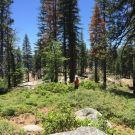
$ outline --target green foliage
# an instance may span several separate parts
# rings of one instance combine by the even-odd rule
[[[47,91],[55,93],[65,93],[71,91],[75,90],[74,89],[74,83],[70,83],[69,85],[65,85],[61,83],[49,82],[51,83],[47,83],[37,86],[36,88],[35,86],[34,92],[37,94],[41,93],[39,94],[43,96],[44,96],[46,92]]]
[[[43,79],[44,80],[49,80],[50,78],[49,74],[46,74]]]
[[[116,79],[119,80],[120,78],[119,74],[118,76],[117,74]]]
[[[29,92],[24,92],[23,95],[24,97],[29,98],[30,98],[30,92],[28,91]]]
[[[46,76],[50,76],[50,77],[53,81],[53,78],[55,82],[58,82],[58,70],[59,70],[63,67],[59,67],[59,65],[62,65],[65,60],[68,60],[68,58],[66,58],[62,57],[62,50],[61,52],[60,47],[61,43],[56,41],[55,42],[51,40],[51,42],[49,42],[49,44],[47,48],[47,51],[46,51],[42,53],[46,56],[45,57],[47,63],[46,66],[44,70],[44,75],[49,74]],[[55,74],[54,72],[55,70]]]
[[[96,90],[94,89],[98,87],[97,83],[96,83],[92,81],[85,81],[84,86],[84,88],[89,89],[91,89]]]
[[[76,115],[74,114],[73,110],[69,104],[68,105],[65,101],[63,102],[59,102],[57,105],[57,106],[60,110],[60,112],[58,111],[49,112],[47,116],[43,114],[39,117],[43,120],[40,122],[42,122],[44,130],[41,134],[47,135],[48,133],[63,132],[67,129],[69,132],[72,127],[72,131],[73,130],[78,127],[85,126],[91,126],[89,127],[93,126],[103,131],[104,131],[109,134],[109,133],[113,133],[115,132],[114,128],[111,129],[107,127],[106,123],[102,121],[106,119],[104,117],[100,117],[98,123],[99,124],[95,124],[92,119],[88,120],[86,117],[84,120],[76,119]]]
[[[8,90],[8,83],[6,79],[1,77],[0,78],[0,93],[2,91],[7,92]]]
[[[79,86],[84,86],[84,80],[82,80],[79,84]]]
[[[95,81],[95,75],[91,75],[93,76],[89,77],[89,80],[94,81]],[[97,81],[99,81],[99,75],[97,75]]]
[[[9,134],[13,134],[13,133],[16,129],[16,127],[12,125],[9,121],[5,120],[1,120],[0,123],[0,134],[6,133]]]

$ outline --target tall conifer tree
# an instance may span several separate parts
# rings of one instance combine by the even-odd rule
[[[21,46],[23,46],[22,51],[22,56],[24,67],[28,69],[27,76],[28,76],[27,80],[28,78],[28,83],[29,81],[29,71],[31,71],[32,67],[32,57],[31,53],[32,55],[31,48],[31,47],[28,36],[27,35],[26,33],[25,36],[25,37],[23,41],[23,45]]]
[[[90,40],[88,40],[92,42],[91,43],[90,45],[93,47],[90,51],[90,55],[95,58],[95,82],[97,82],[97,67],[98,57],[102,55],[104,56],[106,53],[107,52],[102,52],[102,50],[106,50],[106,46],[107,48],[105,37],[102,35],[105,35],[106,32],[105,23],[100,16],[100,10],[98,5],[96,1],[95,7],[94,5],[94,10],[93,15],[91,20],[91,24],[88,25],[90,25],[89,27],[89,31],[93,31],[90,34]]]

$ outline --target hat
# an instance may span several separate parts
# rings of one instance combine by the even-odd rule
[[[78,78],[78,75],[75,75],[75,78]]]

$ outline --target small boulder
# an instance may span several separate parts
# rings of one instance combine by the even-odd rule
[[[51,134],[49,135],[107,135],[107,134],[100,130],[93,127],[92,127],[82,126],[84,127],[79,127],[75,130],[64,132],[57,133]]]
[[[76,116],[76,120],[78,118],[82,120],[84,120],[85,116],[86,116],[87,119],[92,119],[97,125],[98,121],[98,118],[96,117],[98,113],[101,117],[102,115],[102,114],[96,110],[92,108],[86,108],[81,110],[80,110],[76,112],[75,111]],[[105,122],[107,122],[107,126],[110,128],[112,128],[111,124],[107,121]]]
[[[39,131],[43,131],[44,129],[36,125],[27,125],[21,128],[23,129],[23,130],[28,132]]]

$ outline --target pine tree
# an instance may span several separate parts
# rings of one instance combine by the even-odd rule
[[[93,31],[90,34],[90,38],[91,44],[89,44],[93,47],[90,51],[90,54],[93,60],[93,56],[95,59],[95,82],[97,82],[97,66],[98,58],[99,56],[103,56],[106,55],[106,49],[107,45],[106,44],[106,40],[104,36],[102,35],[105,35],[106,32],[105,23],[100,16],[100,10],[98,5],[96,1],[96,3],[94,7],[95,11],[94,9],[93,15],[91,20],[91,24],[88,25],[90,25],[89,27],[89,31]]]
[[[26,33],[23,41],[23,45],[21,46],[23,46],[22,50],[23,54],[22,55],[24,56],[22,56],[24,67],[28,69],[27,75],[28,83],[29,81],[29,71],[31,71],[32,67],[32,55],[30,54],[32,54],[31,50],[31,46],[27,35]]]
[[[74,82],[75,73],[76,65],[77,48],[77,44],[78,28],[80,28],[76,25],[79,24],[80,19],[79,18],[78,11],[79,13],[78,4],[78,0],[73,0],[75,1],[69,0],[59,0],[60,6],[60,8],[59,13],[63,15],[64,17],[61,19],[60,17],[60,25],[61,25],[60,27],[64,29],[64,43],[66,38],[68,42],[67,45],[67,59],[68,57],[70,58],[69,63],[69,67],[70,71],[69,75],[71,84],[73,82]],[[64,47],[65,49],[65,44]]]
[[[7,28],[10,22],[11,25],[13,21],[14,20],[10,18],[11,11],[10,10],[10,6],[13,2],[13,0],[7,0],[9,1],[5,0],[1,0],[0,3],[0,36],[1,34],[0,39],[0,77],[4,78],[3,77],[3,68],[2,66],[4,65],[3,60],[4,56],[3,58],[3,52],[5,45],[4,37],[5,39],[6,37],[6,33],[5,33]]]

